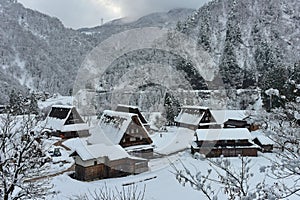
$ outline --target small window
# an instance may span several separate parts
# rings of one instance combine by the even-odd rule
[[[94,165],[97,165],[97,161],[94,161]]]
[[[136,138],[135,137],[131,137],[130,140],[130,142],[132,142],[136,141]]]
[[[139,128],[136,128],[136,133],[139,133]]]

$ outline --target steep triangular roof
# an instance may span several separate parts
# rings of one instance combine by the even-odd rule
[[[147,121],[140,111],[140,108],[136,106],[126,105],[119,104],[116,109],[116,111],[121,112],[125,112],[130,113],[137,114],[140,120],[143,124],[147,124]]]
[[[119,144],[131,122],[133,116],[137,116],[136,114],[126,113],[107,110],[105,110],[102,115],[100,119],[98,124],[101,128],[106,137],[114,144]]]
[[[139,118],[137,114],[113,111],[109,110],[105,110],[102,115],[97,126],[91,129],[90,128],[91,137],[89,137],[88,142],[91,144],[103,143],[108,144],[112,144],[116,145],[120,143],[131,123],[135,123],[138,126],[144,130],[141,134],[144,134],[143,137],[149,138],[149,143],[152,143],[152,141],[148,134],[147,130],[144,127]]]
[[[212,117],[212,122],[216,122],[216,121],[212,115],[208,107],[196,106],[183,106],[181,109],[180,113],[178,115],[175,119],[175,122],[187,124],[194,125],[199,125],[201,120],[204,116],[206,112],[210,113],[210,114]]]
[[[53,105],[50,112],[45,120],[45,128],[53,130],[66,131],[87,130],[88,128],[87,124],[85,124],[85,123],[79,114],[74,106],[62,105]]]

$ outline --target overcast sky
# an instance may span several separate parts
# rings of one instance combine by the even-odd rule
[[[58,18],[62,21],[65,26],[74,28],[89,27],[96,26],[101,24],[101,18],[103,18],[104,22],[110,21],[110,20],[122,17],[138,17],[154,12],[167,11],[173,8],[192,8],[196,9],[210,0],[17,0],[20,2],[26,7],[27,7]]]

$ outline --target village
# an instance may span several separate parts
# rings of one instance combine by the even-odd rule
[[[133,175],[146,173],[152,170],[153,166],[152,162],[160,158],[167,158],[182,152],[188,151],[192,155],[199,155],[205,158],[230,157],[256,157],[264,153],[269,153],[273,151],[274,142],[260,131],[259,125],[247,122],[247,118],[250,116],[252,111],[246,110],[214,110],[208,107],[189,105],[182,106],[178,116],[175,117],[175,124],[171,126],[166,126],[159,130],[150,122],[145,118],[142,111],[137,106],[127,105],[118,105],[115,110],[105,110],[99,118],[95,117],[92,124],[86,123],[75,107],[71,105],[51,105],[51,109],[46,118],[36,129],[46,136],[52,160],[59,164],[56,170],[56,174],[60,174],[68,171],[69,176],[80,181],[92,181],[104,179],[111,179]]]

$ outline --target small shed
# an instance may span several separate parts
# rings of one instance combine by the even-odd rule
[[[208,107],[194,106],[183,106],[180,112],[176,118],[175,117],[175,122],[177,126],[187,128],[194,130],[199,129],[216,128],[220,128],[221,126],[217,124],[217,123],[209,108]]]
[[[84,137],[88,136],[89,134],[88,129],[89,129],[88,125],[84,122],[80,115],[74,106],[58,105],[53,105],[47,117],[44,122],[44,129],[50,132],[51,135],[63,138]]]
[[[207,155],[205,157],[218,157],[222,155],[226,157],[234,157],[239,155],[244,156],[257,156],[257,152],[259,147],[251,141],[252,137],[248,129],[244,128],[236,128],[232,129],[226,128],[228,129],[200,129],[196,130],[195,137],[196,138],[191,147],[191,151],[193,154],[196,152]]]
[[[271,152],[273,151],[274,141],[273,141],[262,133],[263,132],[258,131],[254,131],[252,132],[251,133],[251,134],[253,138],[254,139],[252,139],[254,143],[261,147],[260,150],[263,152]]]
[[[147,131],[137,114],[130,113],[105,110],[99,121],[98,125],[90,130],[91,136],[87,141],[91,144],[95,144],[104,143],[108,144],[119,145],[124,148],[129,150],[127,151],[132,155],[142,155],[140,156],[148,158],[153,156],[153,151],[152,140],[149,135]]]
[[[90,181],[100,179],[120,177],[129,175],[133,174],[137,174],[148,171],[148,160],[131,156],[119,145],[109,145],[103,144],[87,145],[83,143],[79,145],[70,156],[74,157],[75,161],[75,178],[82,181]]]

